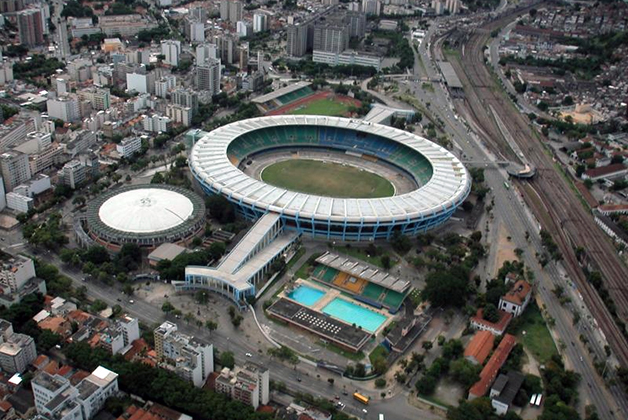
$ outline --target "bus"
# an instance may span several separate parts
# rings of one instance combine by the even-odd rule
[[[506,189],[510,189],[510,184],[508,182],[504,182],[504,185]]]
[[[354,399],[365,405],[368,405],[370,398],[361,394],[356,392],[356,393],[353,394]]]

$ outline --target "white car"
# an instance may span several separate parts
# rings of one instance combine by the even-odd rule
[[[245,355],[246,357],[251,358],[252,356],[252,354],[247,352]]]
[[[364,408],[363,407],[362,412],[365,414],[369,413],[368,412],[368,410]]]

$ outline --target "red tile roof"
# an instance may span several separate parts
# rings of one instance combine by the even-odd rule
[[[512,318],[512,314],[509,313],[502,310],[498,310],[499,315],[500,313],[500,318],[498,322],[494,323],[484,319],[483,316],[483,309],[478,309],[475,317],[471,318],[471,321],[485,326],[498,331],[503,332],[509,324]]]
[[[519,305],[522,305],[531,291],[531,286],[527,281],[523,280],[518,280],[514,285],[510,291],[504,295],[502,299],[509,302]]]
[[[480,374],[480,380],[472,386],[469,392],[469,396],[478,397],[484,396],[494,381],[499,371],[507,359],[510,353],[516,344],[516,340],[514,336],[506,334]]]
[[[594,178],[613,174],[621,171],[626,170],[626,166],[620,163],[616,163],[618,164],[613,164],[602,167],[590,169],[583,173],[589,177]]]
[[[473,357],[479,364],[483,364],[486,359],[492,350],[494,342],[494,337],[492,333],[488,331],[484,330],[476,333],[467,346],[464,353],[464,357]]]

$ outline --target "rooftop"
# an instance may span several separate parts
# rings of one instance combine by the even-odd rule
[[[179,255],[187,251],[187,249],[176,244],[170,243],[163,243],[148,255],[148,260],[154,260],[158,261],[163,260],[173,260]]]
[[[510,291],[505,294],[502,299],[509,302],[519,305],[523,304],[531,291],[531,285],[527,281],[523,280],[518,280],[513,286]]]
[[[392,275],[388,272],[371,264],[334,253],[328,251],[317,259],[316,262],[346,273],[350,275],[398,292],[403,293],[407,291],[410,285],[409,281],[400,279]]]
[[[482,365],[492,350],[494,342],[494,338],[493,334],[488,331],[484,330],[476,333],[470,341],[467,346],[464,353],[464,357],[471,357],[477,361],[481,365]]]
[[[480,380],[471,387],[469,391],[470,396],[480,397],[484,396],[497,376],[497,374],[507,359],[511,351],[516,344],[516,340],[514,336],[506,334],[480,374]]]
[[[311,83],[302,81],[279,89],[264,95],[257,97],[252,100],[253,103],[262,104],[280,97],[287,94],[311,85]]]

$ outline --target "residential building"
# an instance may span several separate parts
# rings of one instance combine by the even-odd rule
[[[27,281],[35,277],[36,275],[33,261],[29,258],[20,255],[16,257],[0,263],[0,288],[4,289],[4,293],[15,293],[23,287]]]
[[[233,371],[225,367],[215,379],[215,392],[222,393],[228,395],[235,400],[240,401],[257,409],[260,405],[268,403],[269,397],[269,370],[256,364],[251,363],[247,363],[241,368],[237,368]]]
[[[0,86],[3,86],[8,83],[13,81],[14,80],[13,69],[13,63],[10,61],[4,61],[0,62]]]
[[[69,96],[62,96],[64,97],[50,98],[46,102],[48,115],[52,118],[60,119],[65,122],[75,122],[80,120],[81,116],[78,98]]]
[[[0,339],[0,366],[4,372],[10,374],[19,373],[23,373],[32,362],[36,359],[37,355],[34,339],[28,335],[15,333],[13,331],[12,326],[7,320],[0,320],[0,324],[2,325],[3,333]]]
[[[582,174],[581,178],[585,180],[589,179],[594,182],[601,179],[615,179],[626,176],[628,173],[628,167],[620,163],[619,163],[601,167],[587,170]]]
[[[173,104],[191,108],[195,113],[198,109],[198,93],[191,89],[185,89],[181,88],[175,90],[171,92],[171,100]]]
[[[190,126],[192,121],[193,114],[193,110],[191,108],[173,104],[169,104],[166,108],[166,115],[176,124],[180,124],[184,126]]]
[[[472,363],[482,365],[492,350],[494,343],[494,336],[490,331],[483,330],[476,333],[469,342],[464,353],[464,357]]]
[[[132,72],[134,73],[126,73],[126,80],[127,90],[131,92],[148,93],[149,91],[148,85],[149,81],[148,75],[140,73]]]
[[[4,183],[1,177],[0,178],[0,211],[4,210],[7,206],[6,198],[6,194],[4,188]]]
[[[38,130],[42,123],[40,113],[36,112],[21,110],[19,114],[4,122],[4,124],[0,124],[0,153],[8,148],[21,142],[25,139],[28,133]]]
[[[38,174],[28,181],[15,187],[14,190],[15,193],[20,194],[24,196],[33,198],[51,189],[52,187],[50,180],[50,177],[44,174]]]
[[[99,365],[89,376],[79,382],[76,386],[72,386],[69,380],[58,374],[53,376],[43,370],[31,381],[37,411],[39,415],[48,420],[90,420],[102,409],[107,399],[119,392],[117,374]]]
[[[118,34],[123,37],[126,38],[134,36],[139,32],[157,27],[157,23],[139,14],[132,14],[128,15],[103,15],[99,16],[99,25],[103,33],[110,37]]]
[[[87,89],[81,89],[78,93],[79,99],[90,102],[93,109],[98,110],[105,110],[111,107],[110,98],[110,92],[108,88],[89,88]]]
[[[460,0],[446,0],[445,4],[445,8],[451,15],[458,14],[460,11]]]
[[[162,77],[159,81],[155,81],[155,95],[162,98],[166,98],[170,91],[174,89],[176,86],[177,81],[176,76],[172,75]]]
[[[242,81],[242,89],[252,91],[254,92],[260,90],[264,85],[264,73],[261,71],[256,71],[251,74],[247,74]]]
[[[220,19],[234,23],[242,19],[242,4],[240,1],[228,0],[220,0]]]
[[[26,213],[34,207],[34,200],[31,198],[15,192],[11,192],[6,194],[6,198],[7,208],[16,212],[17,213]]]
[[[516,344],[516,340],[514,336],[506,334],[483,369],[480,374],[480,380],[473,385],[470,389],[468,399],[471,400],[482,397],[485,395],[495,380],[499,371],[506,361],[510,353]]]
[[[142,139],[139,137],[129,137],[124,139],[117,145],[116,144],[116,149],[120,156],[128,159],[129,158],[140,151],[142,146]]]
[[[24,9],[24,0],[0,0],[0,13],[13,13],[21,10]]]
[[[349,42],[349,27],[345,26],[341,20],[336,22],[317,24],[314,26],[313,51],[322,51],[334,53],[341,53],[348,48]]]
[[[161,43],[161,54],[165,56],[163,60],[164,63],[173,66],[178,66],[179,62],[179,56],[181,52],[181,44],[179,40],[162,40]]]
[[[73,189],[75,189],[85,182],[86,178],[86,168],[77,158],[65,164],[62,169],[59,173],[59,178],[62,183],[69,186]]]
[[[29,46],[38,46],[43,44],[44,40],[44,27],[45,23],[41,12],[39,9],[28,9],[17,12],[17,23],[20,41],[21,44]]]
[[[88,36],[94,34],[101,33],[101,29],[99,27],[95,26],[91,17],[75,18],[77,17],[69,17],[68,22],[70,25],[70,30],[72,37],[76,38],[80,38],[84,35]]]
[[[196,67],[196,84],[198,90],[209,91],[212,96],[220,93],[221,69],[221,61],[218,59],[208,58],[205,63]]]
[[[140,339],[140,334],[139,323],[137,318],[133,318],[125,314],[117,320],[118,325],[120,326],[123,334],[123,341],[125,346],[130,345],[134,341]]]
[[[15,151],[9,151],[0,155],[0,170],[4,184],[5,191],[10,192],[18,185],[27,181],[31,178],[30,167],[27,154]]]
[[[376,0],[362,0],[362,12],[363,12],[367,15],[380,15],[381,9],[381,5],[380,1]]]
[[[203,386],[209,375],[214,370],[213,349],[213,345],[200,343],[195,338],[179,333],[175,324],[166,322],[154,331],[155,343],[155,348],[158,358],[165,363],[164,367],[172,369],[177,375],[199,387]]]
[[[171,122],[170,118],[156,114],[151,115],[143,115],[143,128],[145,131],[158,133],[163,132],[167,132],[170,128]]]
[[[217,49],[217,45],[210,43],[199,44],[196,48],[196,65],[203,65],[209,59],[218,59]]]
[[[268,21],[268,16],[265,14],[259,13],[255,13],[253,16],[253,32],[255,33],[267,31],[269,26]]]
[[[346,22],[348,25],[349,32],[349,36],[353,38],[353,37],[362,38],[365,36],[366,26],[366,14],[361,12],[357,12],[347,11],[345,15]]]
[[[204,21],[198,19],[190,16],[189,16],[184,19],[183,23],[184,27],[184,32],[187,38],[192,42],[204,42],[205,38],[205,26]]]
[[[510,291],[500,298],[499,304],[498,308],[506,312],[510,313],[515,317],[520,316],[524,311],[530,301],[532,293],[532,289],[530,284],[524,280],[520,280],[515,283]]]
[[[253,31],[253,27],[251,23],[252,22],[244,21],[238,21],[236,25],[236,31],[239,37],[246,37],[252,35]]]
[[[309,25],[306,23],[294,23],[296,24],[289,25],[287,29],[287,45],[286,49],[288,56],[295,57],[301,57],[306,54],[308,46],[308,29]]]
[[[375,68],[377,71],[381,71],[382,67],[382,59],[380,56],[358,52],[350,50],[346,50],[341,53],[328,52],[320,50],[313,50],[313,61],[319,63],[324,63],[331,66],[342,65],[357,65]]]

